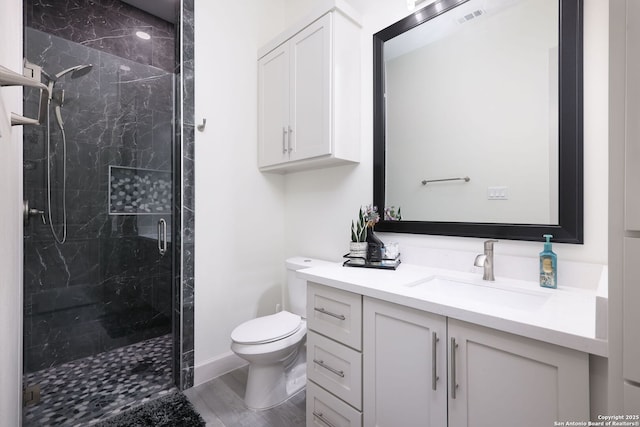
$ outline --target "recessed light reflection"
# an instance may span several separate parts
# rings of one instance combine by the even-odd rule
[[[138,31],[134,34],[136,34],[136,36],[144,40],[148,40],[152,37],[146,32],[142,31]]]

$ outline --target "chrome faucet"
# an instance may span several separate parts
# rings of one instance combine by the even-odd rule
[[[476,267],[484,267],[483,280],[491,281],[495,281],[494,272],[494,254],[493,247],[494,243],[499,242],[496,240],[488,240],[484,242],[484,254],[477,255],[474,264]]]

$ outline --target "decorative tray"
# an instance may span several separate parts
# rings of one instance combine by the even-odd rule
[[[363,257],[354,257],[346,254],[342,257],[348,258],[344,261],[343,266],[354,267],[366,268],[389,269],[394,270],[401,264],[400,253],[393,259],[384,258],[380,261],[370,261]]]

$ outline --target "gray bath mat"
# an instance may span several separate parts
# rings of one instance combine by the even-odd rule
[[[205,426],[205,422],[182,393],[175,393],[157,399],[129,410],[116,416],[97,424],[97,427],[195,427]]]

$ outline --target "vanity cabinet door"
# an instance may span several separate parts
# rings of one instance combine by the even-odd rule
[[[393,427],[402,426],[446,426],[447,421],[446,340],[446,318],[440,316],[368,297],[364,297],[363,310],[363,414],[365,426]]]
[[[587,354],[526,338],[455,320],[448,319],[449,373],[449,427],[514,425],[536,427],[554,425],[554,421],[579,420],[589,420],[589,378]]]

